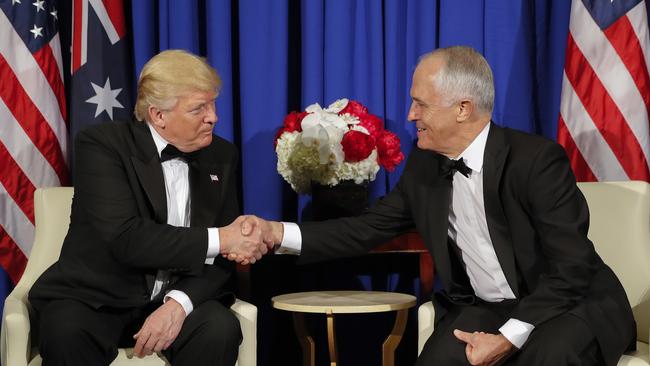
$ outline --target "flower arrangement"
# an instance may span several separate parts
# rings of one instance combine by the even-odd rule
[[[333,186],[344,180],[351,180],[358,184],[374,180],[381,166],[392,172],[405,157],[400,149],[400,139],[393,133],[384,129],[383,121],[378,117],[368,112],[367,108],[360,103],[346,99],[339,99],[324,109],[317,103],[307,107],[304,112],[293,111],[287,115],[275,138],[275,149],[278,157],[277,170],[297,193],[309,193],[312,181],[325,185]]]

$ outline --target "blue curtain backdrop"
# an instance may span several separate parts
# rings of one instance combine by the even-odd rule
[[[277,0],[187,0],[141,0],[132,2],[132,12],[136,75],[151,56],[164,49],[181,48],[206,56],[224,78],[224,86],[217,103],[219,119],[215,132],[240,146],[244,211],[273,219],[298,219],[309,198],[294,195],[275,170],[276,160],[272,140],[287,112],[317,102],[324,106],[341,97],[359,100],[384,119],[388,128],[398,134],[407,155],[412,148],[415,136],[413,127],[406,119],[409,103],[410,78],[419,56],[438,47],[454,45],[470,45],[483,53],[494,70],[496,89],[494,120],[499,124],[555,138],[570,2],[565,0],[530,1],[512,0],[506,1],[466,0],[444,1],[422,0],[307,0],[299,1]],[[384,194],[396,183],[404,164],[393,173],[380,172],[371,187],[373,199]]]
[[[494,121],[499,124],[555,138],[559,109],[561,83],[570,8],[569,0],[301,0],[232,0],[132,0],[132,22],[136,76],[148,59],[159,51],[172,48],[185,49],[207,57],[220,73],[224,83],[217,105],[219,121],[214,131],[239,146],[241,154],[242,211],[272,219],[299,220],[304,212],[309,215],[309,196],[296,196],[277,173],[273,139],[286,114],[317,102],[324,106],[342,97],[358,100],[385,120],[386,127],[400,136],[405,156],[412,150],[415,138],[414,126],[407,121],[411,76],[419,56],[440,46],[471,45],[486,57],[494,72],[496,89]],[[290,258],[274,258],[255,265],[253,272],[263,273],[253,285],[253,298],[260,309],[260,339],[292,338],[290,317],[270,316],[269,296],[296,289],[287,283],[295,282],[296,273],[286,269],[295,265]],[[389,262],[371,263],[359,277],[363,288],[409,291],[417,290],[417,272],[408,269],[418,263],[401,258],[402,266]],[[286,342],[271,340],[260,344],[260,365],[299,362],[299,351],[282,348]],[[381,171],[371,186],[371,200],[383,195],[398,181],[403,164],[391,174]],[[406,337],[403,356],[397,355],[401,365],[411,363],[415,356],[414,339]],[[351,364],[367,364],[371,356],[360,359],[349,358]],[[377,281],[376,273],[382,273],[383,280]],[[347,357],[340,348],[341,358]]]

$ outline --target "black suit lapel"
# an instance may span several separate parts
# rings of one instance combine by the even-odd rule
[[[423,178],[417,180],[423,182],[421,189],[421,202],[424,204],[423,209],[427,218],[425,230],[429,233],[422,233],[430,238],[424,242],[430,245],[429,249],[435,262],[436,270],[445,289],[450,290],[454,287],[451,274],[453,272],[451,267],[449,250],[448,245],[448,238],[449,194],[451,181],[439,176],[439,166],[441,155],[428,152],[425,153],[430,155],[424,159],[426,166],[418,167],[418,174]]]
[[[158,154],[150,131],[145,122],[132,122],[132,128],[136,149],[134,155],[131,156],[131,160],[138,179],[154,211],[154,219],[158,222],[163,223],[167,223],[167,212],[166,193],[162,168]]]
[[[215,225],[218,211],[214,209],[220,200],[221,182],[225,169],[222,164],[212,162],[207,158],[208,150],[202,151],[197,160],[190,163],[189,169],[191,205],[191,214],[190,225],[194,227],[211,227]]]
[[[499,191],[500,183],[506,159],[510,149],[509,145],[506,143],[502,129],[496,125],[492,123],[490,129],[485,150],[483,169],[483,186],[485,210],[488,228],[491,240],[500,264],[507,280],[516,297],[519,297],[519,293],[515,260],[511,238],[504,211],[500,199]]]

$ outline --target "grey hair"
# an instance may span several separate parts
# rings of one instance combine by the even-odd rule
[[[494,83],[491,68],[483,56],[471,47],[463,46],[455,46],[446,48],[440,48],[422,56],[420,62],[438,57],[444,64],[432,79],[434,86],[445,102],[450,105],[465,98],[471,99],[479,110],[488,114],[492,113],[494,105]]]

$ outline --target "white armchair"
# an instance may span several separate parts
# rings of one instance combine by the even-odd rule
[[[41,358],[36,347],[31,344],[30,334],[29,305],[27,295],[30,288],[43,271],[56,261],[60,253],[61,247],[69,225],[73,188],[69,187],[41,188],[35,191],[34,204],[36,225],[34,243],[25,272],[17,285],[5,301],[0,342],[0,350],[2,365],[10,366],[41,366]],[[231,308],[240,322],[243,338],[239,349],[238,366],[256,366],[257,308],[253,305],[237,299]],[[119,349],[118,357],[113,361],[112,366],[144,366],[169,365],[165,358],[154,355],[142,359],[127,357],[131,352],[127,349]]]
[[[578,186],[586,198],[590,212],[590,226],[588,235],[604,262],[608,264],[616,274],[625,288],[637,325],[637,352],[623,354],[617,366],[650,366],[649,350],[650,310],[650,184],[638,181],[626,181],[624,182],[611,182],[579,183]],[[418,308],[418,354],[422,351],[423,346],[433,331],[434,308],[431,302],[427,302]]]

